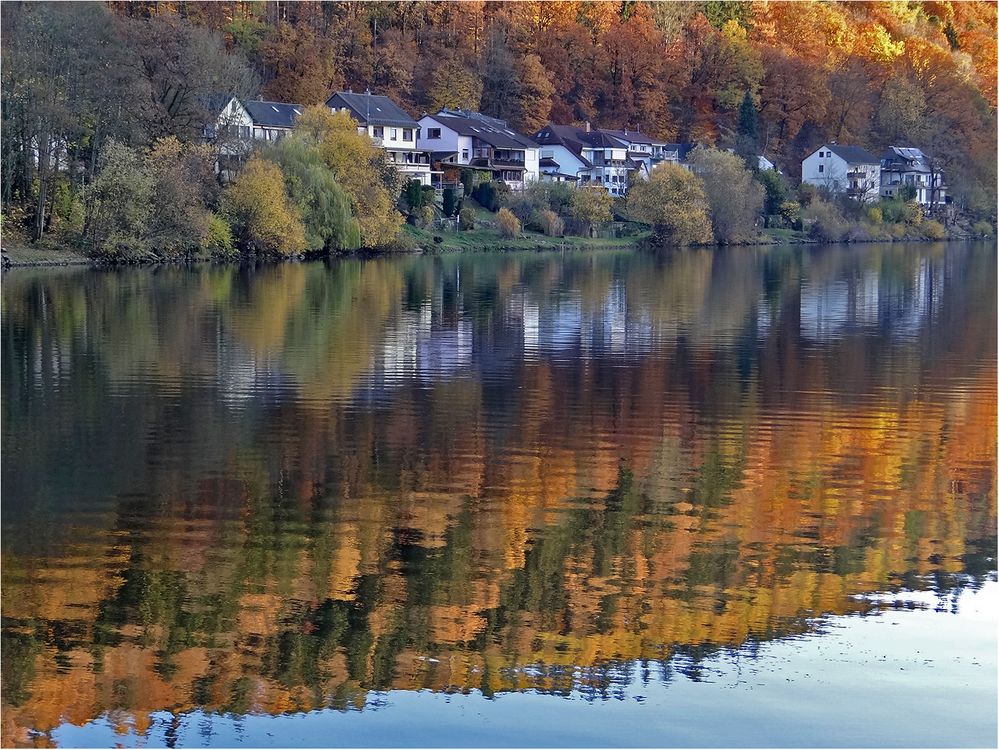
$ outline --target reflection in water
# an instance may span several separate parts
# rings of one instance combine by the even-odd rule
[[[669,681],[676,672],[694,680],[710,655],[810,632],[818,616],[869,611],[876,592],[929,588],[943,598],[995,576],[996,258],[994,246],[902,246],[800,250],[403,258],[265,267],[11,273],[3,284],[3,744],[45,744],[58,726],[101,719],[143,735],[157,718],[203,710],[241,715],[371,706],[383,689],[495,693],[526,690],[609,699],[641,669]]]

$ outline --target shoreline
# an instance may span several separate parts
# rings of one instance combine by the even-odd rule
[[[748,247],[753,248],[789,246],[797,245],[962,242],[996,240],[988,237],[957,236],[940,239],[916,238],[898,238],[844,241],[839,243],[827,243],[808,237],[775,237],[738,243],[683,246],[648,246],[648,234],[622,238],[546,237],[522,237],[509,240],[500,238],[486,242],[474,242],[474,247],[462,242],[442,242],[428,246],[418,243],[408,248],[393,250],[362,249],[336,255],[314,254],[283,256],[240,255],[230,258],[195,256],[171,258],[142,258],[127,260],[109,260],[90,258],[73,251],[49,247],[39,248],[17,245],[0,249],[3,271],[18,268],[51,268],[68,267],[117,268],[129,266],[185,265],[211,263],[220,264],[306,262],[331,258],[369,258],[408,255],[436,255],[471,252],[489,253],[617,250],[641,246],[657,250]],[[432,240],[432,232],[426,235]]]

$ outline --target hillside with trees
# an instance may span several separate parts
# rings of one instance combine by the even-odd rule
[[[310,105],[321,104],[333,90],[370,90],[387,95],[413,115],[443,107],[467,107],[508,120],[513,128],[528,134],[548,122],[635,129],[675,141],[765,154],[797,185],[802,157],[824,142],[855,143],[877,153],[889,144],[907,144],[931,153],[948,176],[949,189],[960,209],[994,222],[996,199],[996,4],[985,2],[688,2],[470,2],[140,2],[97,4],[3,4],[3,204],[4,227],[24,225],[36,239],[60,227],[88,239],[100,207],[99,172],[134,149],[144,181],[161,185],[179,177],[155,173],[155,152],[178,147],[197,161],[204,128],[215,121],[222,96],[253,97]],[[395,219],[379,195],[364,196],[344,183],[363,245],[383,241]],[[206,182],[197,215],[201,243],[226,243],[219,223],[226,211],[224,194]],[[352,245],[357,227],[347,227],[338,243]],[[370,220],[360,204],[375,204],[383,214]],[[153,206],[148,222],[169,222]],[[740,233],[715,226],[716,237]]]

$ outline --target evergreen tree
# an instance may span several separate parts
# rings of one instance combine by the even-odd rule
[[[740,107],[738,130],[740,136],[751,140],[755,146],[757,138],[757,114],[755,104],[749,90],[747,89]]]

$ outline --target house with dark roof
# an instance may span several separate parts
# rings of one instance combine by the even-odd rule
[[[915,198],[920,204],[928,206],[940,205],[946,203],[946,187],[943,174],[919,148],[891,146],[883,153],[880,161],[881,179],[880,191],[882,196],[891,198],[898,195],[907,187],[915,191]]]
[[[291,132],[294,123],[305,107],[300,104],[296,104],[262,101],[242,101],[243,105],[252,120],[253,134],[254,139],[275,141]]]
[[[406,176],[428,186],[431,182],[431,156],[429,151],[418,149],[419,123],[386,96],[373,94],[369,91],[358,93],[347,91],[334,93],[325,104],[334,112],[345,111],[358,122],[358,132],[367,133],[378,146],[386,151],[390,163]]]
[[[521,190],[528,183],[539,179],[539,146],[529,138],[513,131],[505,121],[467,110],[443,109],[435,115],[424,115],[419,122],[418,148],[432,152],[432,160],[441,167],[464,167],[489,172],[493,180],[503,181],[514,190]]]
[[[649,173],[643,161],[630,158],[628,150],[628,144],[608,132],[584,127],[548,124],[531,136],[540,148],[542,179],[548,181],[574,181],[578,186],[599,185],[615,196],[626,195],[630,175]]]
[[[841,145],[833,142],[819,147],[802,161],[802,183],[816,185],[836,194],[843,194],[862,202],[873,202],[878,200],[881,189],[881,160],[861,147]]]
[[[230,96],[221,108],[214,124],[206,128],[204,134],[205,140],[216,145],[219,154],[216,169],[224,179],[231,177],[232,173],[247,156],[256,141],[276,141],[291,131],[294,122],[303,110],[303,105],[251,100],[242,100]]]
[[[219,137],[225,133],[242,141],[259,140],[274,141],[291,131],[295,120],[302,113],[303,105],[253,100],[240,100],[231,96],[221,110],[214,127],[207,135],[211,137]]]

